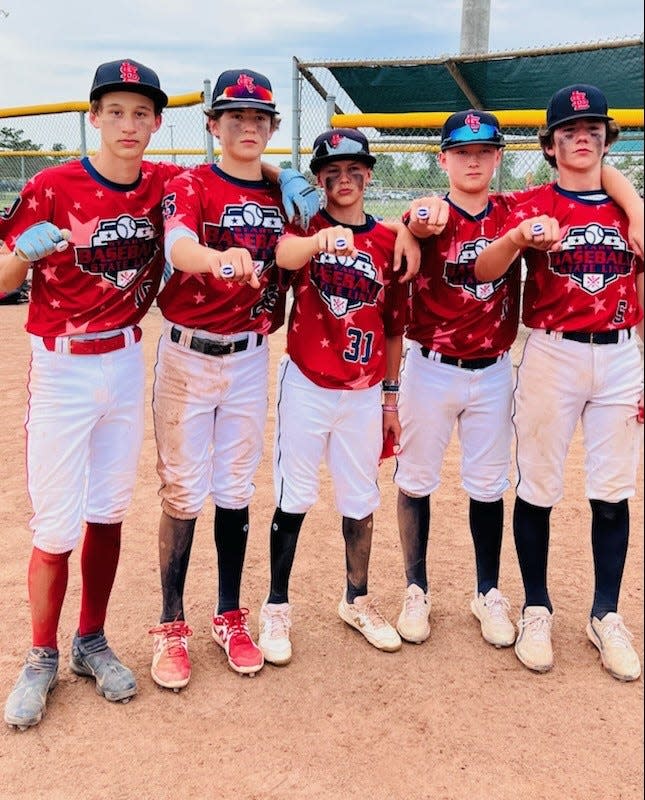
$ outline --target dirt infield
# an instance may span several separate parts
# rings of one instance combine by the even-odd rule
[[[568,461],[566,499],[553,511],[550,586],[556,613],[554,631],[555,668],[545,676],[527,672],[510,649],[499,651],[484,643],[468,606],[474,582],[474,560],[468,526],[467,499],[458,480],[459,451],[452,441],[441,486],[434,498],[429,563],[432,593],[431,638],[422,646],[406,645],[395,654],[379,653],[339,619],[336,610],[344,584],[344,548],[330,484],[324,470],[320,501],[305,519],[290,590],[294,605],[293,662],[285,668],[266,666],[254,679],[239,677],[226,667],[224,654],[210,638],[209,623],[217,588],[211,507],[199,518],[186,589],[187,620],[195,632],[190,642],[194,673],[190,685],[178,695],[158,688],[150,679],[151,638],[146,631],[159,619],[160,603],[156,532],[160,514],[150,405],[135,499],[125,521],[122,556],[106,628],[111,644],[138,677],[139,694],[127,705],[109,703],[96,695],[92,684],[72,674],[66,663],[79,608],[79,552],[73,553],[59,641],[63,656],[59,682],[40,726],[20,734],[0,724],[0,798],[33,800],[182,800],[186,798],[249,800],[634,800],[643,796],[643,681],[624,685],[606,674],[584,631],[593,588],[588,505],[583,493],[581,445],[577,435]],[[29,352],[24,326],[26,306],[0,307],[1,504],[0,521],[5,550],[0,583],[0,703],[4,704],[28,647],[30,626],[25,577],[31,544],[28,523],[30,509],[25,483],[23,423]],[[404,581],[396,521],[391,461],[381,465],[382,506],[376,514],[370,589],[380,596],[383,609],[392,622],[398,616]],[[242,597],[251,610],[252,630],[257,630],[257,612],[268,588],[268,533],[274,507],[270,455],[274,421],[271,411],[264,455],[251,508],[251,528]],[[643,659],[643,488],[631,502],[632,536],[620,606]],[[515,620],[523,594],[510,531],[511,492],[506,497],[506,534],[503,549],[501,587],[511,600]],[[148,400],[161,316],[154,308],[143,324],[148,368]],[[272,340],[272,378],[284,343],[283,330]]]

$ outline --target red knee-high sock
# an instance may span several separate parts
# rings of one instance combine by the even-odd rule
[[[68,561],[71,551],[53,555],[33,546],[28,569],[28,586],[32,623],[32,646],[37,647],[49,647],[57,650],[57,631],[68,580]]]
[[[86,635],[101,630],[104,626],[109,598],[114,581],[119,560],[121,536],[121,523],[109,524],[89,523],[88,521],[81,556],[82,589],[79,628],[79,635]]]

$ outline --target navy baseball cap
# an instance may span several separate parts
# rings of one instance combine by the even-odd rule
[[[441,133],[441,151],[469,144],[489,143],[501,148],[505,146],[504,138],[497,117],[491,113],[474,109],[452,113],[444,123]]]
[[[313,146],[313,156],[309,166],[313,174],[317,174],[321,167],[329,163],[340,160],[349,160],[363,162],[369,167],[373,167],[376,161],[375,157],[370,154],[368,140],[362,132],[354,129],[336,128],[320,134],[315,140]]]
[[[131,59],[124,59],[100,64],[96,71],[90,94],[90,101],[99,99],[103,94],[113,91],[129,91],[138,93],[152,99],[155,105],[155,109],[159,111],[168,104],[168,96],[160,89],[160,82],[156,73],[148,67]]]
[[[564,123],[583,118],[588,118],[609,121],[614,119],[607,114],[608,108],[607,100],[603,92],[595,86],[584,84],[575,84],[561,89],[552,96],[547,107],[547,129],[550,131]]]
[[[271,84],[267,77],[257,72],[246,69],[235,69],[222,72],[217,80],[213,94],[211,110],[220,111],[251,108],[261,110],[273,115],[277,113]]]

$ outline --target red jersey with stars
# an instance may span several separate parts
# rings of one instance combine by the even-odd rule
[[[636,289],[636,274],[643,272],[643,261],[628,248],[628,221],[623,211],[601,191],[577,193],[565,191],[553,183],[541,188],[531,201],[516,208],[505,227],[504,232],[518,225],[525,218],[546,214],[559,220],[561,236],[561,250],[544,252],[528,248],[523,253],[527,266],[523,303],[523,321],[528,327],[552,329],[558,331],[603,331],[626,328],[636,325],[642,317]]]
[[[160,283],[164,263],[161,203],[165,182],[180,170],[173,164],[143,162],[139,179],[130,185],[115,184],[102,177],[92,166],[88,158],[83,159],[42,170],[28,182],[13,206],[0,221],[0,236],[12,250],[17,237],[28,227],[42,221],[48,221],[60,228],[72,230],[70,246],[33,264],[31,293],[26,328],[29,332],[44,337],[108,331],[133,325],[140,321],[154,300]]]
[[[335,389],[358,389],[371,387],[384,379],[386,368],[386,337],[403,335],[409,284],[399,284],[399,274],[392,269],[395,234],[368,215],[363,226],[344,226],[352,229],[358,254],[356,259],[321,252],[296,273],[294,285],[294,303],[290,313],[287,341],[287,350],[291,358],[310,380],[321,387]],[[312,234],[324,228],[341,224],[322,211],[313,218],[307,233]]]
[[[503,276],[491,282],[478,282],[473,274],[476,256],[497,237],[507,218],[510,209],[516,205],[516,195],[490,195],[486,209],[475,217],[451,203],[448,223],[441,234],[421,241],[422,255],[421,268],[412,285],[410,321],[406,333],[407,338],[441,354],[461,358],[495,357],[507,351],[516,337],[519,318],[520,288],[520,260],[516,260]]]
[[[275,265],[275,246],[284,226],[285,219],[279,187],[264,181],[239,180],[228,175],[215,165],[204,165],[184,172],[168,184],[164,206],[165,228],[167,233],[178,228],[186,228],[197,235],[200,244],[222,252],[230,247],[245,248],[251,253],[260,282],[260,289],[233,281],[225,281],[207,273],[193,274],[176,270],[160,294],[158,304],[165,318],[186,327],[222,334],[229,334],[249,331],[266,334],[276,329],[284,321],[285,288],[280,280],[281,271]]]

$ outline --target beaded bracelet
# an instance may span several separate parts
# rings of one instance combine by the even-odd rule
[[[382,408],[384,412],[392,412],[397,413],[398,411],[398,405],[384,404],[383,403]]]

